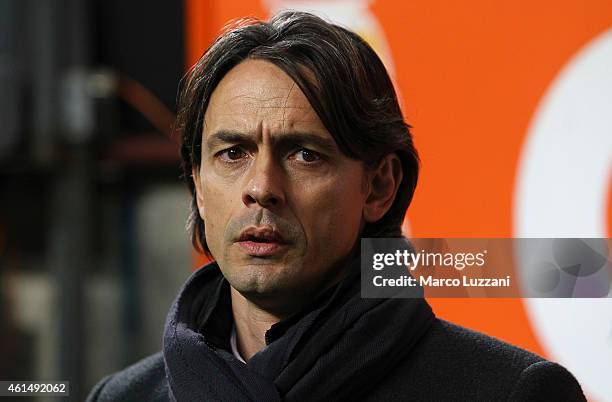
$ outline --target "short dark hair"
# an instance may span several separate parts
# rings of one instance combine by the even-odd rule
[[[273,63],[293,79],[302,91],[344,155],[363,161],[366,166],[374,166],[386,155],[395,152],[401,161],[403,176],[397,195],[389,210],[378,222],[365,224],[361,237],[399,237],[405,213],[412,199],[418,178],[419,160],[408,125],[404,120],[392,82],[382,62],[371,47],[359,36],[353,32],[308,13],[293,11],[283,11],[267,21],[242,19],[229,26],[214,42],[182,80],[178,101],[177,128],[182,137],[181,153],[183,174],[192,195],[191,214],[188,224],[193,244],[198,250],[210,254],[206,243],[204,223],[198,212],[191,168],[200,165],[204,115],[213,91],[228,71],[246,59],[259,59]]]

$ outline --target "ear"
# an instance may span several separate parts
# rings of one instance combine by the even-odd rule
[[[396,153],[391,153],[382,158],[377,167],[369,173],[368,181],[368,193],[364,207],[363,214],[364,220],[369,223],[373,223],[381,219],[391,207],[395,198],[403,177],[403,172],[400,160]]]
[[[204,203],[202,193],[199,166],[192,166],[192,179],[194,183],[195,195],[199,213],[200,217],[204,220]]]

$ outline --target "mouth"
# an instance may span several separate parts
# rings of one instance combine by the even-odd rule
[[[251,256],[262,257],[274,256],[284,252],[288,249],[289,244],[279,232],[269,227],[255,228],[257,227],[250,227],[242,232],[240,236],[236,240],[236,242],[242,250],[242,251]]]

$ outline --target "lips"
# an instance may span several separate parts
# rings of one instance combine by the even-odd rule
[[[263,257],[280,254],[288,248],[288,243],[278,231],[273,228],[265,226],[267,227],[251,227],[244,230],[236,240],[236,242],[245,253],[252,256]]]

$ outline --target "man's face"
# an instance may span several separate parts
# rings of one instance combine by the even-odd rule
[[[367,186],[363,163],[344,156],[296,83],[279,68],[268,62],[259,60],[247,60],[232,69],[221,81],[213,93],[204,118],[201,166],[194,168],[194,177],[200,214],[204,221],[207,244],[231,286],[248,298],[286,302],[312,296],[340,278],[342,264],[355,246],[361,226]]]

